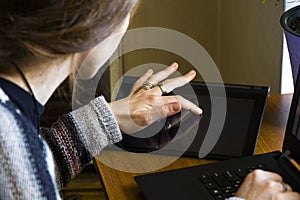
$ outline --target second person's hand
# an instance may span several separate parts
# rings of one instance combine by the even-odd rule
[[[236,196],[248,200],[300,200],[300,195],[297,193],[292,191],[292,188],[284,182],[281,176],[275,173],[261,170],[256,170],[248,175],[239,189],[236,194]]]

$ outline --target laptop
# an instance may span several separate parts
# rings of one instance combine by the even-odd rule
[[[204,199],[208,200],[221,199],[228,197],[233,196],[243,181],[247,174],[255,169],[261,169],[279,173],[285,182],[292,186],[294,191],[300,192],[300,172],[291,162],[292,159],[299,164],[300,162],[300,131],[299,127],[300,123],[300,103],[299,99],[300,93],[300,79],[298,74],[297,82],[295,87],[285,134],[282,152],[278,151],[263,154],[232,159],[205,165],[202,165],[144,175],[136,176],[134,178],[145,197],[150,200],[170,199],[175,200],[187,199],[191,200],[196,199]]]
[[[219,159],[226,159],[244,156],[253,155],[263,115],[265,104],[269,94],[269,86],[242,85],[238,84],[227,84],[223,85],[214,83],[195,82],[191,82],[189,86],[185,86],[175,89],[172,94],[178,94],[198,105],[203,109],[204,113],[200,118],[186,111],[184,111],[174,116],[170,117],[165,121],[155,123],[143,130],[132,135],[124,134],[121,142],[116,145],[127,151],[144,153],[149,152],[160,153],[179,156],[180,152],[193,131],[194,138],[183,153],[183,156],[194,157],[199,157],[199,152],[209,128],[210,124],[219,123],[212,120],[212,102],[210,93],[214,93],[214,98],[226,98],[226,117],[223,128],[218,141],[210,153],[206,155],[206,158]],[[116,95],[116,99],[127,98],[133,84],[139,78],[132,76],[124,76]],[[180,139],[174,141],[171,140],[180,133]],[[225,86],[226,97],[220,91]],[[169,124],[173,124],[171,129],[165,128]],[[168,144],[172,141],[172,145],[170,145],[166,148],[161,148]],[[214,110],[219,114],[223,110]],[[159,131],[156,127],[162,127]],[[139,136],[143,134],[143,138]]]

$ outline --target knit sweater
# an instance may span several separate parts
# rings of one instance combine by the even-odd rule
[[[77,175],[86,164],[90,162],[92,157],[98,154],[106,146],[121,140],[121,134],[118,126],[108,105],[103,97],[98,97],[85,106],[60,117],[50,128],[41,128],[40,134],[33,124],[10,99],[0,86],[0,158],[1,162],[0,171],[0,199],[20,199],[24,200],[29,199],[60,199],[59,192],[59,188],[63,187],[66,183]]]

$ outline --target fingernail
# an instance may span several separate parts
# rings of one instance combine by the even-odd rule
[[[174,113],[175,111],[176,113],[180,111],[181,109],[181,108],[180,104],[173,104],[172,108]]]
[[[198,107],[198,108],[192,110],[190,110],[196,114],[200,115],[203,114],[203,110],[202,109]]]
[[[149,70],[145,73],[149,74],[153,73],[153,70],[151,69],[147,69]]]
[[[197,108],[198,112],[199,115],[203,114],[203,110],[199,108],[198,109]]]
[[[197,73],[193,70],[189,72],[190,77],[191,76],[193,76]]]
[[[178,65],[175,61],[171,66],[171,67],[176,68],[178,68]]]

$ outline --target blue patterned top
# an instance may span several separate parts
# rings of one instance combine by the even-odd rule
[[[98,97],[85,106],[60,117],[50,128],[41,128],[40,132],[37,131],[33,111],[31,95],[27,93],[17,86],[2,80],[0,83],[0,156],[1,163],[0,170],[0,199],[22,199],[26,200],[41,199],[60,199],[59,190],[80,172],[85,165],[90,162],[92,157],[98,154],[106,146],[121,140],[121,134],[118,126],[108,105],[103,97]],[[39,115],[43,109],[39,104]],[[103,121],[110,124],[103,125]]]

